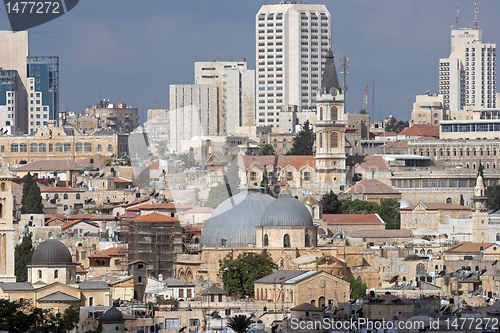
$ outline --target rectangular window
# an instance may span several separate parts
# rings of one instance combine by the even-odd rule
[[[192,289],[188,288],[187,291],[186,299],[187,298],[189,299],[192,298]]]
[[[200,322],[199,319],[190,319],[189,322],[189,326],[199,326]]]
[[[310,172],[304,172],[304,181],[310,181]]]
[[[71,152],[71,144],[69,143],[64,143],[64,152]]]
[[[184,289],[180,288],[179,291],[179,299],[184,298]]]
[[[293,172],[289,171],[287,173],[287,181],[289,181],[293,180]]]
[[[179,319],[177,318],[165,318],[165,329],[168,330],[177,330],[179,327]]]

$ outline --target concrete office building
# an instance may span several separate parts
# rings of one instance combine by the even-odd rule
[[[437,95],[417,95],[415,103],[413,105],[413,109],[411,113],[411,117],[410,126],[419,124],[428,125],[438,125],[440,121],[448,119],[447,111],[444,108],[444,96],[436,94]]]
[[[446,109],[452,111],[459,111],[465,106],[492,108],[496,107],[496,44],[482,42],[482,30],[477,27],[477,20],[475,29],[456,28],[451,30],[451,53],[449,57],[440,59],[439,68],[439,94],[443,95]]]
[[[331,16],[325,5],[303,4],[289,2],[285,3],[262,6],[256,16],[256,57],[257,69],[256,73],[257,99],[257,106],[256,125],[261,126],[267,125],[277,127],[279,120],[279,111],[283,105],[297,105],[305,110],[315,109],[316,90],[319,88],[331,37]]]
[[[218,104],[217,91],[218,89],[216,85],[195,85],[170,85],[170,139],[168,147],[169,151],[174,152],[180,152],[182,147],[181,140],[190,140],[195,136],[214,136],[218,135]]]
[[[213,85],[217,86],[218,92],[217,96],[218,100],[218,126],[217,131],[218,135],[234,135],[236,127],[243,126],[253,126],[255,117],[255,70],[248,70],[246,61],[234,62],[217,62],[195,62],[195,84],[200,85]]]

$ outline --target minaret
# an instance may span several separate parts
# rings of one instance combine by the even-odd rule
[[[15,241],[15,237],[14,218],[13,214],[14,210],[14,200],[12,192],[12,180],[14,177],[7,167],[7,165],[0,156],[0,282],[16,282],[14,257]]]
[[[315,126],[316,136],[316,167],[318,175],[318,185],[321,192],[325,193],[330,190],[337,192],[340,190],[340,186],[344,186],[346,181],[345,173],[346,171],[345,137],[344,106],[344,95],[339,83],[335,65],[333,53],[330,48],[326,61],[320,89],[317,91],[316,100],[316,106],[317,114]]]
[[[478,174],[474,191],[474,197],[472,197],[473,222],[472,231],[472,237],[471,241],[477,243],[489,242],[488,223],[488,212],[486,204],[488,198],[484,196],[485,190],[483,178],[480,172]]]

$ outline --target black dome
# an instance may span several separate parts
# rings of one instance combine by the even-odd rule
[[[72,264],[72,257],[69,251],[65,245],[61,242],[57,240],[53,239],[48,239],[38,245],[35,250],[32,257],[31,264],[34,265],[40,265],[67,264]]]
[[[104,315],[102,323],[105,324],[111,324],[124,323],[123,316],[123,314],[117,308],[113,306],[104,313]]]
[[[262,227],[279,227],[283,226],[294,227],[306,227],[313,226],[312,216],[304,204],[297,199],[286,196],[281,196],[270,204],[265,210],[262,216],[261,223]]]

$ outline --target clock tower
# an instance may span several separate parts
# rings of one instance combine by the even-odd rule
[[[345,186],[346,180],[345,128],[344,113],[344,95],[339,83],[335,65],[333,52],[330,49],[326,59],[325,67],[320,88],[317,92],[316,99],[316,106],[317,114],[315,126],[316,136],[316,151],[315,155],[318,180],[318,191],[323,194],[331,190],[338,192],[341,186]]]

